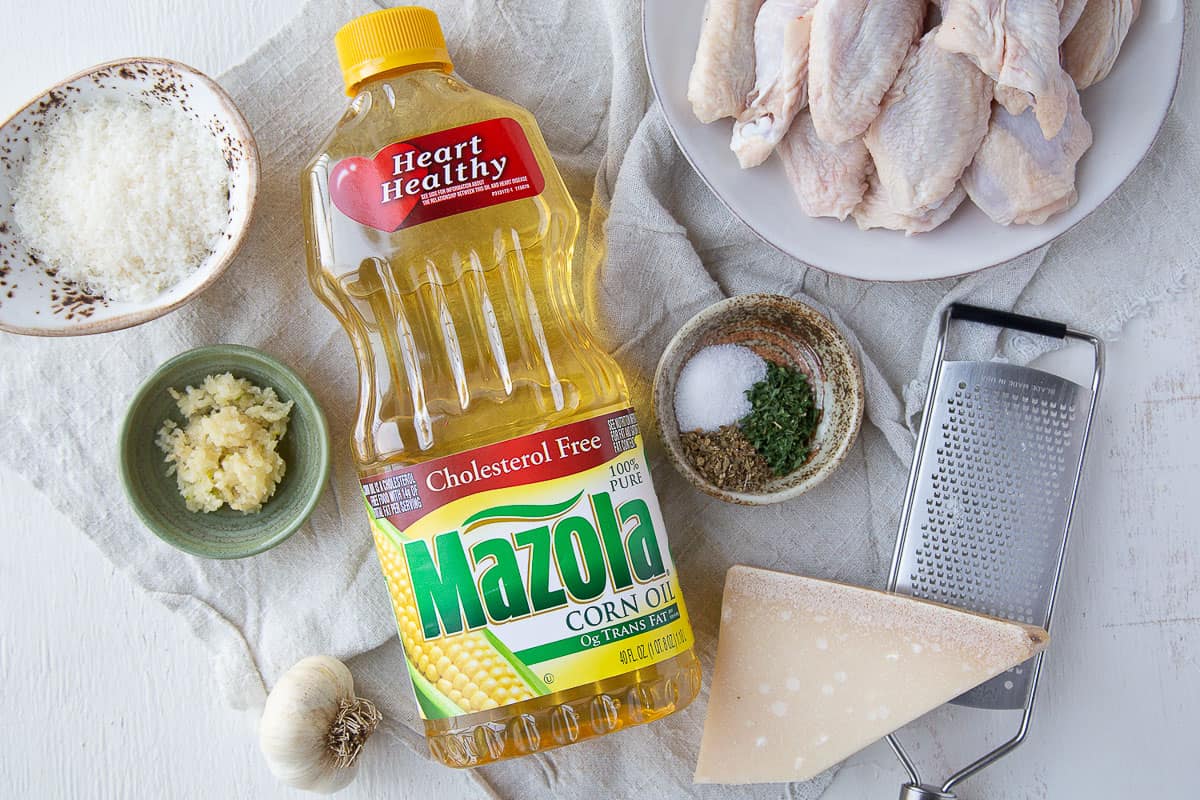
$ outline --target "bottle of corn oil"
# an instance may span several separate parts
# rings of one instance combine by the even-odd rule
[[[666,716],[687,705],[700,689],[700,665],[643,449],[643,440],[622,374],[585,328],[572,289],[572,254],[580,219],[532,115],[522,107],[476,90],[455,75],[436,15],[425,8],[381,10],[350,22],[335,37],[351,105],[302,175],[309,275],[312,288],[347,330],[357,362],[359,383],[352,444],[371,528],[394,608],[408,672],[434,757],[449,766],[469,767],[578,742]]]

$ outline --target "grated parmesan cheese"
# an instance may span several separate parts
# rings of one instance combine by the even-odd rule
[[[166,474],[176,476],[178,487],[189,511],[217,511],[224,504],[245,513],[257,512],[274,493],[285,472],[286,464],[277,451],[279,440],[285,435],[293,402],[280,402],[273,388],[260,388],[247,380],[226,373],[206,377],[200,387],[187,386],[184,392],[169,390],[186,422],[182,429],[167,419],[158,433],[157,442],[169,466]]]
[[[165,105],[149,105],[131,97],[109,97],[63,112],[32,142],[28,157],[13,187],[14,217],[30,250],[63,278],[114,301],[143,301],[165,290],[192,272],[213,250],[229,218],[227,163],[215,136],[180,109]]]

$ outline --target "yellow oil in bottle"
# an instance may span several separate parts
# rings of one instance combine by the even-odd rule
[[[339,31],[337,43],[352,103],[301,177],[311,287],[348,332],[358,366],[359,382],[352,448],[364,486],[371,524],[433,756],[444,764],[463,768],[570,744],[664,717],[689,704],[700,688],[700,671],[622,373],[584,327],[572,289],[572,252],[580,220],[532,115],[520,106],[475,90],[453,74],[435,15],[423,9],[401,8],[368,14]]]

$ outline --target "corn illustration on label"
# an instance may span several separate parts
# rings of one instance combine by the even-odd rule
[[[380,562],[388,585],[414,690],[424,718],[443,718],[492,709],[611,677],[679,655],[692,646],[692,635],[666,539],[663,520],[650,479],[636,416],[628,409],[412,466],[391,468],[362,482]]]

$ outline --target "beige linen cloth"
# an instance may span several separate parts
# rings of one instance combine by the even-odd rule
[[[241,707],[258,705],[281,671],[303,656],[324,651],[349,660],[363,693],[381,704],[390,734],[369,747],[368,759],[392,759],[403,774],[450,797],[634,797],[653,785],[662,797],[816,797],[830,776],[805,784],[748,788],[694,787],[690,781],[706,705],[705,695],[676,717],[587,744],[466,773],[446,770],[424,759],[424,743],[347,446],[355,394],[355,368],[347,338],[305,283],[298,173],[345,107],[331,39],[338,25],[374,7],[364,0],[315,1],[243,64],[220,77],[255,129],[263,161],[259,213],[243,254],[216,285],[182,310],[128,331],[78,339],[40,340],[0,334],[0,405],[6,411],[0,441],[2,458],[41,489],[117,567],[186,621],[209,646],[230,702]],[[651,459],[702,661],[711,671],[724,570],[742,562],[875,586],[884,582],[912,443],[911,426],[920,406],[933,318],[947,302],[957,299],[1058,318],[1112,337],[1129,317],[1184,285],[1198,257],[1197,60],[1188,59],[1176,108],[1146,161],[1105,206],[1055,243],[1006,265],[965,278],[907,285],[861,283],[817,272],[763,244],[716,201],[677,151],[646,79],[640,39],[640,4],[631,0],[591,3],[532,0],[428,2],[440,14],[459,73],[471,84],[520,102],[535,114],[586,220],[590,253],[607,233],[607,258],[598,264],[592,320],[630,377],[646,430],[651,429],[646,387],[668,338],[696,311],[728,295],[761,290],[795,296],[825,308],[860,349],[869,403],[863,433],[845,465],[819,488],[787,504],[755,509],[730,507],[696,493],[667,465],[651,440]],[[141,526],[125,503],[116,469],[116,430],[137,384],[162,361],[187,348],[220,342],[248,343],[282,359],[304,376],[328,414],[335,451],[333,478],[310,522],[285,544],[255,558],[223,563],[189,557],[163,544]],[[978,352],[1024,361],[1038,352],[1039,342],[992,338],[974,340]]]

